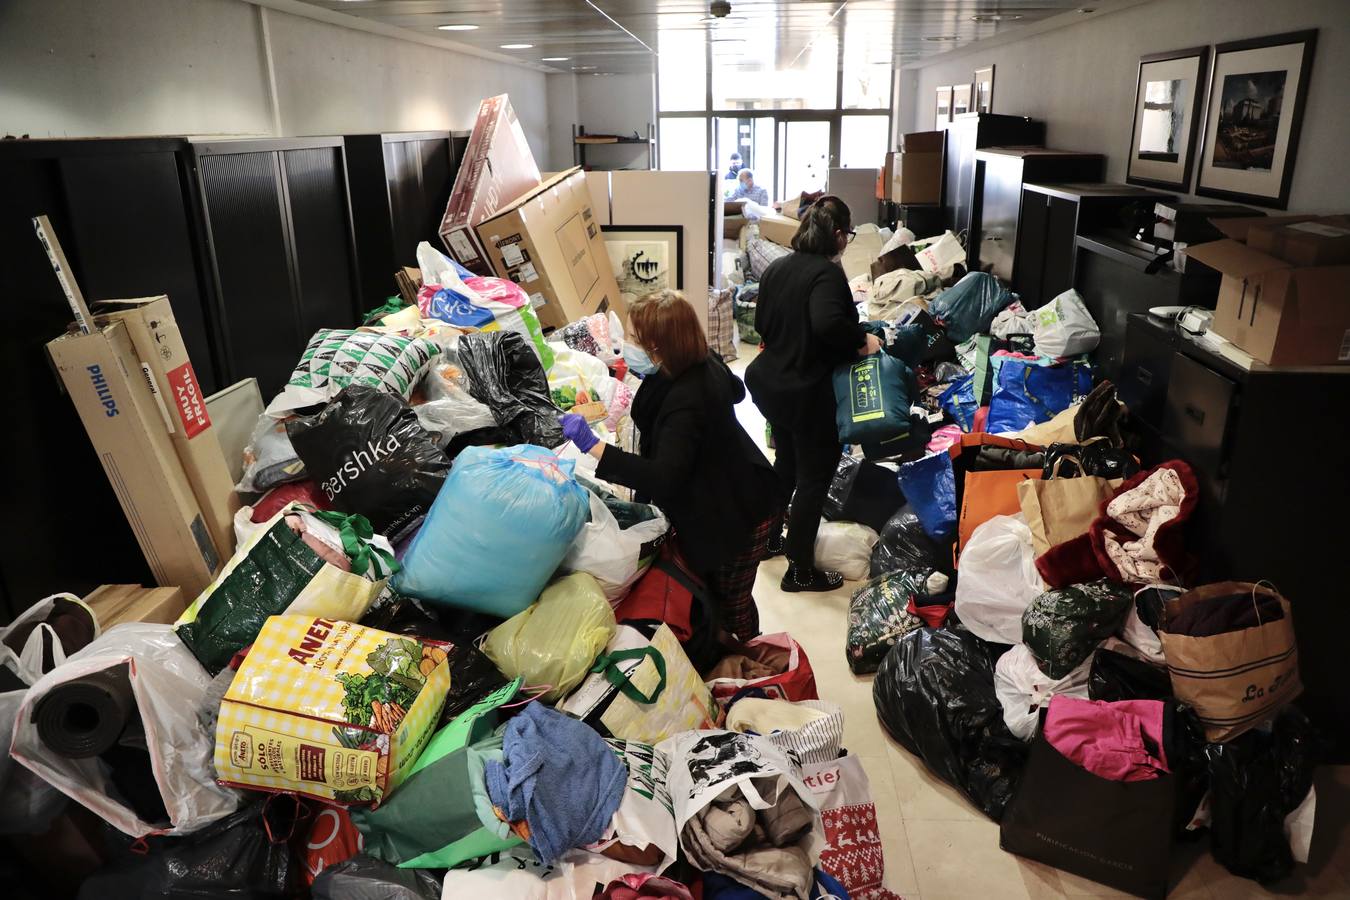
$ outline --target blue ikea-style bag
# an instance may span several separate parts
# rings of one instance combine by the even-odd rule
[[[975,414],[979,408],[979,403],[975,400],[974,375],[966,375],[953,382],[939,397],[939,406],[950,415],[963,432],[969,433],[973,427]]]
[[[590,515],[588,492],[573,477],[574,463],[537,446],[524,444],[505,448],[468,447],[459,454],[424,523],[413,540],[392,583],[396,591],[422,600],[507,618],[523,610],[537,599]]]
[[[836,424],[840,441],[846,444],[882,444],[907,435],[910,429],[910,392],[911,372],[904,362],[885,353],[874,353],[855,362],[840,365],[833,374],[833,386],[836,402]]]
[[[1019,431],[1031,425],[1048,421],[1055,415],[1084,398],[1092,389],[1091,365],[1082,360],[1056,365],[1045,365],[1035,360],[1003,357],[994,382],[986,431],[992,434]]]
[[[918,518],[925,532],[934,540],[945,541],[955,535],[958,515],[955,480],[951,456],[946,450],[900,465],[899,476],[901,489],[911,510]]]

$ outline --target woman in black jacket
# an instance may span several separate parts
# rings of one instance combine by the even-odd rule
[[[630,414],[640,433],[639,454],[629,453],[599,441],[581,416],[568,413],[562,420],[564,434],[580,449],[598,459],[597,477],[635,489],[641,499],[655,504],[667,515],[677,535],[681,551],[692,569],[705,578],[721,601],[722,630],[744,641],[759,633],[758,611],[751,595],[758,563],[767,556],[767,539],[781,529],[781,505],[776,478],[770,464],[737,421],[733,406],[745,397],[745,387],[716,353],[709,353],[706,338],[692,306],[676,291],[664,290],[642,297],[629,308],[630,335],[653,363],[645,373],[638,362],[633,369],[646,377],[634,397]]]
[[[784,591],[825,591],[842,585],[841,575],[815,567],[814,548],[826,493],[843,451],[835,425],[835,402],[831,377],[837,365],[881,350],[879,340],[862,329],[846,278],[836,260],[853,236],[849,209],[838,197],[823,196],[807,208],[791,244],[795,252],[770,264],[761,277],[755,324],[764,348],[747,369],[746,382],[754,401],[770,425],[776,449],[775,468],[785,495],[792,498],[785,547],[789,565],[780,585]]]

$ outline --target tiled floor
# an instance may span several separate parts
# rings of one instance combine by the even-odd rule
[[[812,664],[820,697],[838,702],[845,711],[845,742],[849,751],[861,758],[870,781],[884,844],[887,886],[908,900],[990,900],[1087,896],[1128,896],[1092,882],[1000,851],[998,827],[953,789],[930,774],[918,759],[892,741],[880,726],[872,702],[871,676],[857,677],[850,672],[844,657],[847,606],[856,582],[828,594],[786,594],[777,587],[787,564],[781,557],[761,564],[755,588],[764,632],[788,631],[800,642]],[[1267,888],[1229,873],[1208,854],[1206,840],[1176,848],[1169,896],[1178,900],[1222,900],[1285,896],[1350,898],[1350,767],[1325,768],[1317,774],[1317,818],[1309,864],[1297,866],[1292,877]],[[748,399],[737,412],[753,438],[763,441],[763,420]],[[742,373],[754,350],[741,344],[742,357],[732,367]]]

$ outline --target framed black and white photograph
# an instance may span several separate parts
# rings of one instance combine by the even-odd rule
[[[1131,143],[1127,166],[1127,183],[1186,193],[1188,189],[1199,129],[1209,53],[1208,46],[1143,56],[1139,65]]]
[[[974,71],[974,110],[983,113],[991,113],[994,81],[994,68],[992,64]]]
[[[1196,194],[1281,209],[1287,207],[1317,33],[1315,29],[1216,45],[1212,67],[1203,151],[1200,158]]]
[[[952,89],[952,116],[964,114],[972,110],[971,100],[972,94],[972,88],[970,84],[963,84],[959,85],[954,85]]]
[[[683,225],[602,225],[601,229],[619,289],[627,304],[646,294],[665,289],[682,289],[683,260],[682,255]]]
[[[952,111],[952,85],[936,87],[935,124],[935,130],[942,130],[951,119]]]

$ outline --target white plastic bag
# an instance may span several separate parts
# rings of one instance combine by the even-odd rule
[[[8,752],[0,752],[0,835],[21,834],[40,834],[48,830],[53,820],[67,807],[68,799],[63,793],[24,766],[17,764]],[[27,690],[15,690],[0,694],[0,735],[12,735],[18,712]]]
[[[1027,311],[1018,300],[995,315],[990,327],[990,333],[994,338],[1005,339],[1012,334],[1028,334],[1033,332],[1036,313]]]
[[[898,226],[897,230],[886,240],[881,249],[879,255],[883,255],[890,251],[913,243],[916,238],[915,234],[905,226]]]
[[[616,844],[638,849],[656,845],[665,857],[655,870],[659,873],[671,865],[678,856],[678,837],[667,783],[669,764],[668,757],[650,744],[611,738],[605,740],[610,748],[625,764],[630,774],[621,802],[601,840],[585,848],[591,852],[599,853]]]
[[[994,685],[996,695],[1002,705],[1004,720],[1012,734],[1024,742],[1030,742],[1034,736],[1039,716],[1038,711],[1056,694],[1081,698],[1088,698],[1088,681],[1092,660],[1092,654],[1065,677],[1058,680],[1051,679],[1041,671],[1029,649],[1023,644],[1018,644],[999,658],[995,667]]]
[[[589,490],[590,519],[573,542],[560,567],[563,572],[586,572],[596,579],[612,606],[618,603],[650,565],[655,556],[659,541],[669,530],[668,519],[654,507],[656,518],[623,529],[602,499]]]
[[[862,580],[868,577],[871,551],[879,539],[878,533],[868,526],[852,522],[826,522],[822,520],[815,544],[815,564],[818,569],[837,571],[848,580]]]
[[[44,644],[50,648],[54,666],[60,666],[68,657],[59,635],[45,620],[52,612],[58,598],[84,608],[93,624],[93,638],[98,638],[100,631],[96,614],[78,596],[67,593],[58,593],[39,600],[17,617],[10,625],[0,628],[0,668],[7,669],[25,684],[32,685],[43,676]],[[9,636],[29,626],[33,622],[39,622],[30,631],[19,650],[9,647]]]
[[[938,273],[946,277],[950,275],[954,265],[966,261],[966,252],[959,240],[950,230],[916,251],[916,257],[925,272]]]
[[[489,407],[473,398],[465,387],[463,371],[458,366],[457,352],[444,351],[433,359],[421,385],[428,401],[413,408],[419,423],[425,430],[440,433],[440,444],[444,449],[456,435],[484,428],[495,427],[496,423]]]
[[[130,662],[130,683],[144,728],[155,780],[172,824],[166,834],[187,834],[237,809],[239,795],[216,784],[212,758],[215,746],[214,729],[204,723],[217,712],[206,700],[210,677],[168,625],[128,623],[116,626],[33,685],[19,709],[11,751],[17,761],[125,833],[138,838],[158,830],[112,796],[106,769],[96,758],[70,759],[50,752],[40,738],[31,714],[37,703],[57,685]]]
[[[1156,666],[1166,666],[1166,660],[1159,635],[1139,618],[1136,605],[1132,604],[1129,609],[1125,620],[1118,632],[1119,639],[1131,648],[1140,659]]]
[[[1056,357],[1074,356],[1089,352],[1096,348],[1100,339],[1100,329],[1087,309],[1081,296],[1074,289],[1062,293],[1035,311],[1031,332],[1034,338],[1036,353],[1041,356]]]
[[[955,611],[960,619],[972,633],[985,640],[1006,644],[1020,644],[1022,639],[1022,614],[1034,598],[1045,591],[1046,587],[1035,566],[1035,554],[1031,533],[1021,513],[1013,516],[995,516],[976,528],[961,553],[955,600]]]

